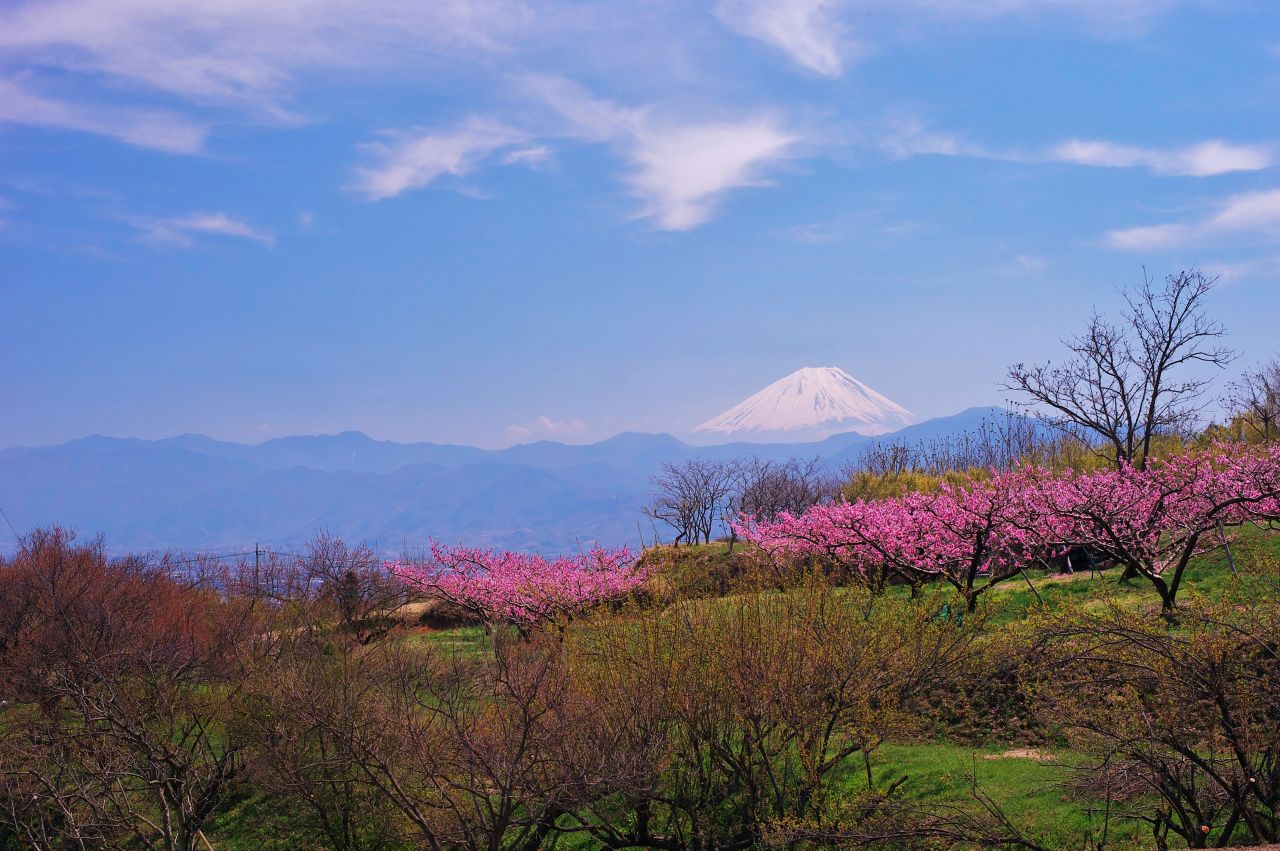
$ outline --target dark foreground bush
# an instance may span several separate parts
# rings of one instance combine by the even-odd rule
[[[1277,842],[1280,835],[1280,604],[1258,600],[1197,605],[1184,610],[1175,629],[1159,616],[1112,607],[1097,613],[1071,609],[1043,616],[1035,625],[1027,685],[1044,720],[1060,726],[1072,746],[1092,758],[1080,766],[1076,784],[1123,804],[1123,815],[1149,822],[1156,847],[1167,848],[1174,837],[1194,848]],[[1145,797],[1158,800],[1153,808],[1132,803]]]

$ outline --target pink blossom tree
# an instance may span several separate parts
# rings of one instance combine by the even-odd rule
[[[1043,491],[1054,488],[1058,478],[1048,471],[1029,466],[1021,466],[961,485],[944,485],[925,505],[929,520],[917,557],[920,572],[939,576],[949,582],[965,600],[968,610],[975,610],[979,596],[995,585],[1023,573],[1026,567],[1062,552],[1067,525],[1042,499]]]
[[[912,500],[859,500],[854,502],[816,505],[800,514],[780,513],[771,520],[762,520],[744,516],[733,525],[737,535],[760,548],[776,559],[799,557],[814,558],[836,566],[855,581],[865,585],[874,593],[879,593],[890,578],[896,576],[909,582],[915,579],[911,562],[899,555],[910,549],[906,544],[923,527],[912,512]]]
[[[1172,611],[1188,565],[1195,557],[1224,546],[1228,530],[1247,523],[1280,522],[1280,446],[1254,447],[1220,443],[1200,451],[1151,462],[1145,470],[1128,465],[1086,474],[1056,473],[1025,466],[933,492],[882,500],[818,506],[800,515],[781,515],[770,523],[744,518],[737,527],[741,536],[771,553],[819,555],[839,562],[877,592],[891,576],[913,583],[939,577],[953,584],[971,610],[982,593],[993,585],[1018,574],[1026,566],[1072,546],[1084,546],[1124,566],[1128,574],[1145,577],[1155,588],[1166,611]]]
[[[405,583],[433,597],[454,603],[479,617],[485,624],[512,623],[522,632],[552,624],[562,625],[575,615],[600,604],[626,596],[645,582],[645,572],[629,549],[595,549],[574,555],[546,558],[537,554],[505,552],[458,546],[447,546],[431,541],[428,558],[387,563],[389,569]]]
[[[1280,452],[1274,447],[1262,450],[1229,444],[1216,444],[1207,450],[1151,462],[1145,471],[1124,464],[1120,469],[1062,478],[1043,491],[1047,510],[1056,515],[1064,526],[1064,533],[1072,542],[1087,546],[1124,566],[1128,574],[1145,577],[1157,591],[1166,614],[1172,612],[1188,565],[1194,558],[1222,547],[1227,541],[1226,530],[1250,522],[1280,518]]]
[[[1221,471],[1220,485],[1225,492],[1234,496],[1226,507],[1239,519],[1249,522],[1272,523],[1280,522],[1280,443],[1263,446],[1244,446],[1232,443],[1221,443],[1214,446]]]
[[[815,506],[801,515],[781,515],[772,522],[757,522],[745,517],[737,526],[740,535],[775,556],[814,555],[836,561],[877,594],[892,577],[916,585],[930,579],[942,579],[953,585],[972,611],[982,593],[995,584],[1017,575],[1028,564],[1057,552],[1066,527],[1039,496],[1040,489],[1053,481],[1051,473],[1026,465],[958,485],[947,485],[932,493],[913,493],[897,498]]]

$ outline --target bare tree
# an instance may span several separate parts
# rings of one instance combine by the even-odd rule
[[[239,651],[245,635],[256,633],[250,609],[197,591],[139,559],[107,560],[100,540],[77,546],[68,531],[40,529],[23,539],[17,558],[0,569],[0,607],[5,608],[6,652],[0,659],[0,684],[13,705],[0,726],[0,819],[35,847],[125,847],[189,851],[205,845],[202,829],[241,773],[240,745],[228,721],[239,707]],[[20,601],[15,611],[6,603]]]
[[[357,851],[391,846],[399,829],[390,803],[365,778],[358,753],[351,748],[352,737],[359,734],[362,723],[376,724],[379,731],[387,731],[384,719],[368,720],[369,708],[376,704],[381,644],[367,647],[353,641],[333,642],[328,635],[288,634],[280,653],[256,666],[249,680],[255,711],[245,714],[239,728],[248,741],[247,775],[250,781],[273,795],[285,796],[303,805],[315,833],[323,836],[334,851]]]
[[[371,548],[365,545],[350,547],[340,538],[323,531],[307,543],[307,554],[301,561],[302,574],[321,600],[333,606],[340,627],[362,644],[367,644],[384,636],[396,623],[391,616],[408,602],[408,593],[404,585],[386,569]]]
[[[554,758],[565,735],[563,712],[573,712],[572,723],[581,726],[587,707],[567,707],[560,643],[544,638],[529,644],[508,635],[495,636],[492,657],[482,662],[426,646],[410,649],[387,642],[367,649],[357,662],[325,675],[329,683],[310,701],[300,692],[281,707],[296,712],[313,739],[331,742],[340,770],[351,773],[362,797],[372,791],[385,807],[396,811],[420,848],[472,851],[534,851],[541,848],[563,813],[560,804],[566,793]],[[300,750],[308,794],[333,795],[332,776],[308,757],[309,745]]]
[[[1280,420],[1280,357],[1246,371],[1237,381],[1230,383],[1225,401],[1231,413],[1242,420],[1265,441],[1269,442],[1275,434],[1277,425]]]
[[[682,607],[679,618],[655,607],[620,627],[604,620],[574,636],[573,702],[592,708],[561,729],[579,743],[572,787],[598,791],[574,812],[575,830],[591,839],[590,847],[650,849],[748,849],[764,847],[810,847],[807,843],[766,841],[775,828],[826,828],[840,814],[834,786],[865,770],[873,793],[872,757],[882,743],[919,724],[918,711],[934,696],[956,688],[973,663],[980,616],[960,625],[938,619],[935,604],[896,598],[868,612],[865,595],[814,578],[785,594],[757,591],[733,595],[723,605]],[[861,824],[873,817],[860,798],[848,821]]]
[[[846,472],[846,478],[851,478],[854,473],[864,472],[883,477],[898,476],[908,472],[920,473],[931,476],[942,476],[950,472],[963,472],[976,469],[1010,469],[1022,461],[1048,462],[1058,449],[1058,438],[1047,435],[1043,426],[1033,418],[1013,411],[1006,411],[1002,415],[984,418],[975,429],[912,443],[901,439],[874,441],[864,446],[859,457]]]
[[[834,498],[840,491],[840,479],[832,474],[819,456],[774,461],[753,456],[731,460],[726,466],[731,480],[731,490],[722,503],[722,521],[730,530],[731,547],[736,539],[730,524],[744,515],[757,519],[771,521],[781,513],[800,514],[812,506]]]
[[[1006,387],[1026,395],[1028,406],[1038,409],[1045,421],[1065,432],[1100,441],[1116,464],[1132,463],[1144,469],[1154,438],[1161,434],[1177,433],[1193,423],[1201,408],[1199,400],[1210,380],[1202,375],[1188,374],[1186,368],[1201,365],[1222,368],[1236,357],[1233,351],[1218,344],[1225,335],[1222,325],[1206,317],[1205,301],[1218,280],[1193,269],[1169,275],[1161,286],[1145,276],[1141,285],[1121,292],[1126,303],[1122,322],[1115,325],[1096,312],[1083,333],[1064,341],[1071,355],[1061,364],[1013,365]]]
[[[731,466],[721,462],[702,459],[691,459],[680,463],[666,463],[658,474],[651,477],[651,499],[644,509],[645,514],[653,520],[667,524],[676,532],[673,544],[702,542],[709,543],[725,501],[732,491],[733,479]]]

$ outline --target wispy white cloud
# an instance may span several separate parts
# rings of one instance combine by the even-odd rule
[[[524,165],[532,167],[541,166],[550,161],[552,157],[552,152],[550,146],[544,144],[530,143],[508,151],[501,156],[500,161],[503,165]]]
[[[933,130],[917,117],[897,115],[887,119],[879,133],[878,146],[890,156],[896,159],[904,159],[920,155],[962,156],[984,158],[991,158],[995,156],[986,149],[961,139],[957,134]]]
[[[109,109],[96,104],[64,102],[41,95],[12,80],[0,79],[0,122],[83,132],[109,137],[128,144],[177,154],[192,154],[202,151],[208,126],[168,112],[131,109]]]
[[[419,63],[426,57],[501,51],[542,19],[525,0],[445,0],[410,4],[395,0],[290,0],[284,3],[249,0],[30,0],[0,6],[0,51],[11,58],[44,67],[108,75],[118,81],[209,102],[245,104],[286,117],[286,102],[302,72]]]
[[[716,6],[716,15],[726,25],[744,35],[761,41],[783,52],[799,65],[815,73],[830,77],[839,76],[844,70],[847,58],[855,52],[855,45],[840,19],[843,3],[838,0],[722,0]]]
[[[1114,230],[1107,234],[1106,242],[1113,247],[1130,250],[1157,250],[1204,244],[1233,237],[1265,235],[1275,241],[1280,235],[1280,188],[1235,195],[1219,203],[1215,212],[1196,221],[1168,223]]]
[[[645,110],[623,107],[593,95],[581,86],[563,77],[537,74],[521,77],[519,84],[522,93],[534,102],[549,108],[560,121],[548,126],[547,132],[600,143],[634,135],[637,129],[645,120]]]
[[[954,133],[932,129],[916,116],[895,115],[881,123],[877,145],[890,156],[900,159],[921,155],[960,156],[1014,162],[1060,162],[1092,167],[1123,168],[1144,168],[1158,175],[1204,177],[1244,171],[1258,171],[1276,164],[1276,146],[1264,144],[1238,144],[1216,138],[1183,146],[1164,148],[1139,146],[1098,139],[1072,139],[1037,150],[993,148],[973,143]]]
[[[338,73],[352,80],[359,73],[386,79],[410,69],[418,73],[468,63],[481,68],[489,57],[537,44],[537,34],[571,30],[576,7],[551,0],[435,0],[419,3],[385,0],[15,0],[0,4],[0,64],[12,79],[0,81],[0,122],[96,133],[132,145],[185,154],[203,151],[210,121],[192,120],[191,114],[223,118],[233,109],[237,121],[304,122],[294,105],[296,91]],[[73,103],[48,93],[70,87],[79,93]],[[177,102],[167,111],[154,109],[156,97]]]
[[[465,176],[495,154],[505,151],[504,163],[519,163],[524,152],[526,161],[532,148],[527,147],[528,135],[498,122],[475,117],[458,127],[448,130],[396,134],[392,141],[371,143],[365,146],[365,153],[372,162],[358,169],[351,188],[373,201],[395,196],[409,189],[425,187],[444,175]]]
[[[1280,278],[1280,255],[1274,255],[1245,260],[1227,261],[1209,261],[1202,264],[1202,268],[1209,274],[1220,278],[1222,283],[1230,285],[1253,280],[1275,280]]]
[[[710,122],[647,128],[626,143],[627,155],[632,167],[625,180],[642,202],[641,216],[652,220],[659,229],[681,231],[696,227],[710,219],[726,193],[734,188],[769,185],[766,173],[772,165],[789,156],[799,139],[770,116],[759,116],[738,121]]]
[[[1084,165],[1110,167],[1141,167],[1163,175],[1209,176],[1241,171],[1254,171],[1270,167],[1275,161],[1274,146],[1235,144],[1221,140],[1210,140],[1181,148],[1160,149],[1127,145],[1106,141],[1073,139],[1055,146],[1047,152],[1047,159]]]
[[[142,239],[147,241],[187,246],[193,243],[193,236],[200,235],[224,236],[245,239],[267,245],[274,245],[275,236],[221,212],[195,212],[186,215],[166,218],[130,217],[125,220],[139,231]]]
[[[775,115],[763,113],[724,119],[689,118],[668,113],[658,107],[630,108],[596,97],[570,81],[558,77],[529,76],[522,80],[522,90],[551,112],[536,133],[490,119],[473,118],[454,128],[399,134],[390,142],[377,142],[364,146],[371,162],[358,169],[352,188],[373,200],[389,198],[407,190],[425,187],[444,175],[464,176],[485,165],[538,164],[550,157],[550,146],[558,138],[611,146],[626,163],[622,180],[641,204],[636,216],[651,221],[659,230],[688,230],[709,221],[729,191],[742,187],[767,185],[769,169],[792,155],[801,138]]]
[[[1030,273],[1040,272],[1047,268],[1048,262],[1047,260],[1039,256],[1023,254],[1015,254],[1012,259],[1019,270]]]
[[[670,114],[656,107],[629,108],[592,96],[582,88],[560,78],[539,77],[526,79],[526,87],[567,122],[565,133],[587,141],[611,144],[628,164],[623,179],[641,205],[638,216],[650,220],[658,229],[679,231],[692,229],[710,220],[728,192],[736,188],[768,185],[770,169],[795,155],[803,135],[772,113],[759,113],[743,117],[709,119]]]
[[[507,427],[508,434],[514,438],[521,439],[527,439],[533,437],[562,437],[581,432],[587,429],[589,423],[577,418],[554,419],[546,416],[541,416],[528,423],[520,425],[511,425]]]
[[[868,20],[878,22],[881,28],[891,30],[907,21],[932,23],[940,21],[1058,14],[1074,15],[1108,36],[1137,30],[1153,16],[1177,4],[1177,0],[720,0],[716,7],[717,17],[729,28],[781,51],[802,68],[829,77],[839,77],[852,61],[870,52],[868,45],[875,39],[856,29]]]
[[[847,212],[839,216],[823,221],[814,221],[791,226],[780,233],[781,237],[800,243],[817,246],[845,242],[858,239],[882,240],[919,233],[922,229],[921,223],[891,217],[887,210],[864,210]]]

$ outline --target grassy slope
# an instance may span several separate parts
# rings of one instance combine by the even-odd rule
[[[1096,838],[1102,829],[1105,801],[1071,800],[1061,787],[1074,755],[1053,749],[1028,749],[1005,746],[970,748],[943,742],[918,742],[886,745],[876,752],[873,773],[877,787],[882,788],[905,774],[908,779],[903,788],[908,797],[925,804],[947,803],[960,804],[972,803],[974,786],[998,805],[1011,821],[1036,841],[1049,847],[1072,848],[1086,847],[1088,837]],[[1149,849],[1150,835],[1141,823],[1112,821],[1109,833],[1108,849]],[[865,778],[858,774],[850,777],[846,789],[865,789]]]

